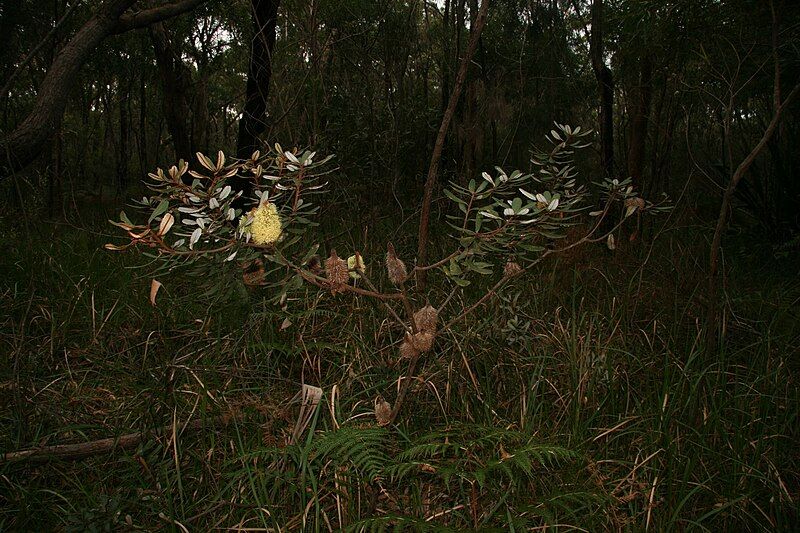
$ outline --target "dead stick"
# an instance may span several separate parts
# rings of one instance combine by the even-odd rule
[[[45,446],[37,448],[8,452],[0,454],[0,464],[25,461],[45,461],[53,459],[64,460],[77,460],[92,456],[134,447],[147,438],[151,436],[168,433],[173,429],[171,424],[156,429],[122,435],[123,436],[102,439],[80,443]],[[199,419],[189,422],[183,429],[195,430],[218,425],[224,426],[228,424],[232,417],[231,413],[206,420]]]

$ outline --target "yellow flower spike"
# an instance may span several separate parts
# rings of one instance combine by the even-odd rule
[[[263,203],[251,211],[252,221],[249,228],[254,243],[258,245],[268,245],[276,243],[280,238],[282,234],[282,223],[275,204],[271,203]]]
[[[350,277],[355,280],[360,279],[361,276],[355,271],[357,270],[365,271],[365,264],[362,257],[358,252],[354,255],[350,256],[347,260],[347,265]]]

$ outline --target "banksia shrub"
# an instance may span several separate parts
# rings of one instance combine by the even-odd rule
[[[342,291],[342,286],[347,284],[349,279],[347,264],[344,260],[338,257],[335,250],[332,250],[330,256],[325,262],[325,271],[331,293],[335,294]]]
[[[395,250],[392,244],[388,242],[387,249],[386,264],[389,280],[396,286],[400,286],[408,279],[408,275],[406,267],[403,261],[396,256]]]

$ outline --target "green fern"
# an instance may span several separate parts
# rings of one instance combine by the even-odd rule
[[[448,483],[452,477],[477,481],[482,487],[489,476],[495,477],[499,472],[507,481],[532,480],[537,476],[537,468],[551,468],[574,459],[576,453],[561,446],[535,442],[531,435],[520,431],[490,426],[459,424],[440,431],[431,432],[417,439],[417,443],[398,455],[395,462],[386,469],[386,475],[394,481],[401,481],[410,475],[422,472],[434,473]]]
[[[358,471],[371,481],[382,476],[384,469],[390,460],[385,451],[388,446],[388,433],[386,429],[379,427],[368,427],[364,428],[352,427],[343,427],[335,431],[324,432],[317,434],[312,444],[313,460],[322,461],[332,461],[338,466],[351,465]]]

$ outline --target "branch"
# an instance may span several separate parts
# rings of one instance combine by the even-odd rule
[[[41,48],[48,42],[53,35],[62,25],[72,13],[81,3],[80,0],[73,3],[66,12],[55,24],[50,30],[27,55],[21,64],[19,64],[9,77],[0,91],[0,98],[5,97],[17,76],[22,72],[33,59]]]
[[[127,434],[117,437],[102,439],[80,443],[46,446],[4,453],[0,455],[0,464],[27,461],[47,461],[52,459],[65,460],[77,460],[96,455],[132,448],[148,437],[167,433],[173,431],[173,425],[169,424],[156,429]],[[227,425],[232,417],[231,413],[207,420],[199,419],[190,422],[183,426],[183,430],[189,429],[194,430],[215,425]]]
[[[429,222],[433,191],[437,177],[445,140],[454,113],[461,94],[466,77],[468,67],[475,53],[486,19],[488,8],[489,0],[483,0],[470,34],[470,39],[458,71],[452,92],[439,129],[432,154],[424,189],[418,237],[418,246],[417,261],[420,266],[424,266],[427,261]],[[425,287],[427,270],[422,269],[415,269],[418,290]]]
[[[129,31],[129,30],[143,28],[184,13],[193,9],[207,0],[182,0],[173,3],[141,11],[131,14],[121,16],[114,31],[117,34]]]

